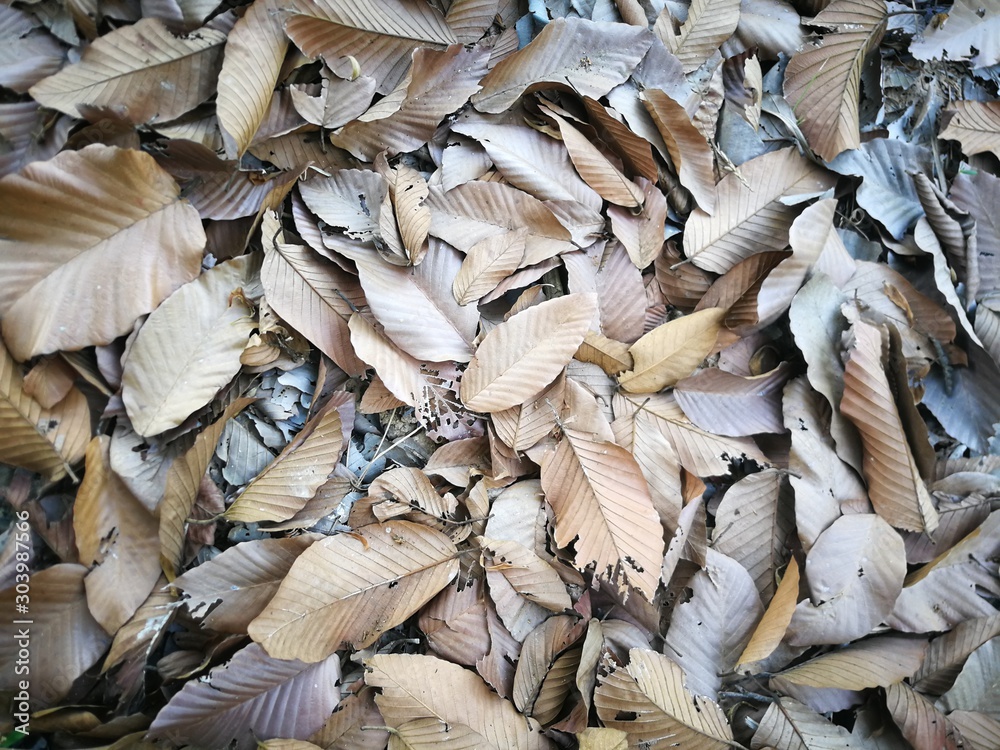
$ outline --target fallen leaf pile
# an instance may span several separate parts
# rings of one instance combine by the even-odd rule
[[[1000,749],[1000,0],[907,5],[879,0],[311,0],[24,0],[0,5],[0,437],[3,548],[0,559],[0,689],[5,747],[62,748],[574,748]]]

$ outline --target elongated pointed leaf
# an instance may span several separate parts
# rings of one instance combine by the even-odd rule
[[[14,357],[23,360],[42,353],[108,343],[131,329],[136,318],[151,311],[176,289],[198,275],[206,237],[196,210],[180,200],[177,184],[145,153],[93,144],[77,152],[63,152],[47,162],[32,163],[19,174],[0,179],[0,223],[4,228],[0,248],[0,275],[4,280],[0,301],[4,338]]]
[[[997,102],[959,101],[953,104],[952,115],[946,127],[940,134],[940,138],[960,141],[965,154],[969,156],[989,151],[1000,156],[1000,106]]]
[[[540,34],[526,47],[500,62],[482,82],[482,90],[472,98],[474,106],[482,112],[497,113],[504,111],[525,92],[545,83],[567,85],[582,95],[599,98],[627,79],[652,42],[652,34],[647,30],[620,24],[597,22],[576,18],[558,18],[547,24]]]
[[[698,69],[736,30],[740,17],[740,3],[736,0],[694,0],[688,10],[687,19],[676,36],[671,33],[659,33],[663,30],[662,23],[670,23],[669,18],[662,18],[657,21],[657,30],[667,47],[682,62],[685,73],[690,73]]]
[[[144,436],[155,435],[179,425],[193,412],[207,403],[240,370],[240,356],[255,325],[246,306],[235,292],[248,285],[255,269],[253,256],[244,256],[211,269],[179,290],[158,308],[145,323],[130,350],[124,365],[122,398],[136,432]]]
[[[3,462],[41,473],[54,481],[66,475],[67,467],[83,458],[90,434],[89,410],[84,395],[73,387],[66,398],[51,409],[45,409],[24,391],[24,385],[18,365],[0,340],[0,458]]]
[[[572,294],[544,302],[519,313],[490,332],[483,340],[463,376],[461,390],[462,399],[468,408],[480,411],[499,411],[521,404],[544,389],[572,359],[596,313],[596,294]]]
[[[834,179],[820,167],[800,156],[795,149],[783,149],[757,157],[741,165],[740,173],[746,185],[734,174],[728,174],[716,186],[715,212],[711,215],[699,208],[692,212],[685,227],[684,238],[684,252],[698,267],[723,274],[740,260],[763,250],[783,250],[787,243],[789,227],[799,210],[778,201],[780,197],[819,193],[833,186]]]
[[[937,525],[938,516],[915,463],[914,452],[907,442],[900,413],[894,401],[890,384],[884,369],[882,339],[878,328],[859,321],[854,326],[856,345],[846,366],[844,378],[845,389],[841,407],[842,413],[855,424],[861,436],[865,454],[864,472],[875,511],[897,528],[932,532]],[[909,393],[902,393],[901,398],[909,398]]]
[[[234,739],[239,750],[250,750],[257,746],[257,740],[275,737],[306,738],[321,727],[340,699],[340,660],[334,656],[315,664],[298,661],[283,661],[270,657],[255,643],[237,652],[229,663],[213,670],[205,681],[193,680],[187,683],[159,713],[150,728],[151,735],[181,744],[195,743],[218,747],[228,746]]]
[[[42,105],[77,117],[81,115],[80,107],[110,107],[120,116],[136,124],[173,120],[209,98],[214,90],[226,37],[222,32],[206,28],[182,37],[175,36],[158,19],[144,18],[132,25],[113,30],[94,41],[86,50],[80,62],[69,66],[33,86],[29,93]]]
[[[778,647],[792,618],[797,602],[800,576],[798,564],[793,556],[767,609],[759,622],[738,661],[736,669],[740,670],[740,665],[748,664],[765,659]]]
[[[858,690],[874,687],[887,687],[911,676],[920,665],[927,650],[927,644],[925,640],[886,636],[882,636],[856,643],[845,648],[822,655],[779,673],[782,679],[796,684],[820,688],[837,688],[847,690]]]
[[[452,580],[458,571],[455,546],[447,536],[427,527],[404,521],[364,526],[352,534],[329,537],[313,545],[298,557],[266,610],[250,624],[249,634],[276,658],[297,658],[313,662],[322,660],[346,643],[358,648],[370,645],[384,632],[404,621]]]
[[[885,4],[876,0],[835,0],[813,19],[813,25],[834,29],[818,41],[808,43],[792,58],[785,73],[784,92],[811,147],[823,160],[830,161],[843,151],[860,147],[859,118],[858,111],[862,70],[868,54],[877,47],[885,31],[887,18]]]
[[[650,650],[634,648],[629,653],[628,666],[617,669],[601,681],[595,692],[594,701],[598,715],[605,726],[623,731],[628,735],[630,746],[673,744],[694,750],[721,750],[731,746],[732,732],[721,707],[710,700],[692,695],[684,686],[684,671],[668,657]]]
[[[634,363],[633,368],[619,376],[619,382],[625,390],[635,393],[654,392],[673,385],[693,372],[714,348],[726,311],[721,308],[709,308],[682,317],[659,326],[646,334],[630,347]]]
[[[556,514],[556,544],[563,548],[576,539],[576,566],[582,571],[593,565],[596,576],[615,580],[623,591],[626,584],[639,590],[650,601],[657,588],[659,567],[663,550],[663,535],[646,482],[637,463],[627,451],[611,443],[594,441],[590,435],[567,427],[557,448],[542,464],[542,486]]]
[[[219,76],[216,110],[226,147],[227,158],[238,159],[246,149],[266,116],[288,45],[277,3],[272,0],[256,0],[233,28],[226,40],[224,59]]]
[[[383,654],[366,660],[366,683],[383,691],[375,700],[387,724],[394,728],[412,726],[411,722],[432,719],[446,726],[454,726],[460,739],[472,737],[473,744],[459,742],[457,746],[476,747],[485,750],[502,750],[506,748],[522,748],[526,750],[547,750],[554,746],[541,733],[537,722],[520,714],[510,702],[499,697],[475,673],[432,656]],[[441,738],[439,734],[435,747],[441,747]]]

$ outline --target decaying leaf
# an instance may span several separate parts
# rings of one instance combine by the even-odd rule
[[[272,657],[317,662],[326,658],[346,642],[362,648],[375,641],[382,632],[402,622],[450,582],[457,572],[456,548],[449,538],[440,532],[406,521],[394,521],[365,527],[351,534],[329,537],[314,544],[296,559],[267,608],[249,625],[249,633]]]
[[[633,361],[633,368],[619,376],[619,382],[625,390],[635,393],[654,392],[675,384],[693,372],[714,347],[726,312],[723,308],[708,308],[663,324],[645,335],[629,348]]]

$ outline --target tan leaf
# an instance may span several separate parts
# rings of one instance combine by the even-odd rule
[[[619,729],[589,727],[577,734],[580,750],[628,750],[628,735]]]
[[[227,159],[238,159],[248,147],[267,113],[288,46],[277,4],[271,0],[256,0],[236,23],[226,40],[224,60],[219,74],[216,110],[226,149]]]
[[[700,208],[708,214],[714,213],[716,197],[715,158],[711,145],[703,134],[692,122],[684,107],[659,89],[650,88],[640,93],[640,98],[653,119],[663,139],[675,171],[682,186],[688,190]],[[714,3],[712,7],[733,6],[728,2]],[[708,5],[708,2],[692,3],[692,11],[695,5]]]
[[[617,375],[624,371],[632,368],[634,364],[629,345],[623,342],[617,341],[589,330],[573,358],[580,361],[597,364],[609,375]]]
[[[745,436],[762,433],[784,433],[781,405],[782,390],[790,374],[789,364],[784,362],[776,368],[762,375],[750,377],[742,377],[717,368],[709,368],[676,382],[674,391],[675,397],[687,416],[702,429],[715,434],[734,436]]]
[[[555,121],[571,159],[581,178],[608,202],[625,207],[639,207],[644,197],[642,189],[617,169],[583,133],[549,107],[543,104],[540,109]]]
[[[881,333],[877,327],[858,321],[854,325],[855,346],[845,367],[844,394],[841,404],[841,412],[854,423],[860,433],[865,455],[864,472],[871,501],[877,513],[896,527],[914,531],[932,531],[937,527],[938,516],[915,463],[914,454],[907,441],[903,425],[884,366],[885,348]],[[902,393],[900,398],[910,398],[910,393]]]
[[[837,644],[847,642],[867,634],[889,614],[901,590],[906,567],[903,543],[897,532],[879,516],[872,514],[852,514],[841,517],[819,536],[806,558],[806,574],[813,601],[803,601],[796,608],[786,638],[791,645]]]
[[[207,470],[226,423],[254,401],[250,398],[240,398],[230,404],[220,418],[210,425],[197,436],[193,446],[182,456],[175,459],[168,470],[163,498],[158,508],[161,565],[169,580],[173,580],[182,558],[187,521],[196,500],[200,484]]]
[[[797,602],[800,576],[798,565],[794,557],[792,557],[771,601],[754,631],[752,636],[738,660],[736,670],[739,671],[741,666],[765,659],[778,647],[792,618]]]
[[[484,563],[489,581],[491,573],[503,576],[517,593],[529,601],[555,612],[560,612],[572,608],[572,602],[564,584],[555,569],[531,550],[515,541],[507,540],[496,540],[484,537],[479,541],[487,555]]]
[[[634,363],[633,368],[619,376],[619,382],[625,390],[634,393],[654,392],[670,386],[693,372],[714,348],[726,311],[721,308],[710,308],[690,314],[656,327],[630,347]]]
[[[576,671],[580,661],[581,647],[571,647],[582,635],[584,621],[568,616],[555,616],[548,619],[525,639],[520,654],[515,675],[512,698],[515,705],[525,715],[533,717],[544,726],[552,723],[558,715],[566,698],[574,684]]]
[[[739,172],[746,184],[735,174],[727,174],[716,186],[716,212],[711,216],[698,207],[689,215],[684,234],[684,253],[698,267],[718,273],[724,273],[741,260],[763,250],[782,250],[787,244],[789,228],[798,210],[779,201],[781,197],[818,194],[834,186],[835,180],[829,173],[799,155],[795,149],[784,149],[762,155],[740,165]]]
[[[344,442],[340,412],[336,408],[342,404],[346,394],[335,394],[325,406],[311,417],[302,429],[265,470],[258,475],[226,510],[225,516],[231,520],[252,523],[264,521],[284,521],[295,515],[327,480],[340,458]]]
[[[945,112],[953,114],[940,134],[939,138],[959,141],[965,154],[969,156],[989,151],[1000,157],[1000,102],[963,101],[952,102],[952,108]]]
[[[170,591],[165,577],[161,576],[154,585],[152,591],[130,619],[116,633],[102,667],[102,672],[106,672],[113,667],[134,657],[138,657],[144,665],[151,651],[159,645],[177,610],[176,593]]]
[[[459,254],[445,243],[434,241],[420,265],[411,269],[388,264],[372,251],[353,250],[343,253],[357,263],[359,278],[367,300],[376,318],[385,328],[385,332],[395,345],[412,356],[428,362],[456,361],[465,362],[472,356],[472,343],[479,321],[478,310],[474,307],[463,307],[456,302],[450,287],[461,263]]]
[[[428,186],[422,175],[412,168],[400,163],[395,169],[395,182],[392,194],[399,231],[411,265],[418,264],[426,250],[426,241],[431,222],[430,209],[423,204],[428,195]]]
[[[924,662],[913,676],[912,683],[914,688],[924,693],[937,694],[944,693],[952,684],[962,665],[971,653],[984,643],[1000,634],[1000,615],[967,620],[958,624],[950,631],[932,640]]]
[[[758,748],[772,747],[778,750],[811,750],[816,747],[825,750],[850,750],[858,745],[846,729],[830,721],[800,702],[788,697],[780,697],[777,701],[773,702],[764,715],[753,737],[753,747]]]
[[[445,117],[460,108],[479,88],[479,81],[487,72],[488,50],[480,46],[468,49],[461,45],[454,45],[442,51],[425,48],[415,50],[408,80],[400,84],[406,90],[397,108],[390,112],[387,104],[396,92],[391,93],[361,116],[330,136],[330,142],[364,160],[371,161],[384,150],[390,156],[415,150],[427,142]],[[288,28],[293,28],[291,19]]]
[[[265,256],[261,269],[261,279],[268,302],[279,316],[293,327],[349,374],[358,375],[365,369],[364,364],[352,350],[350,344],[350,334],[347,323],[352,313],[351,304],[358,308],[364,304],[364,295],[356,279],[333,264],[325,261],[306,246],[278,243],[265,243]]]
[[[53,481],[65,476],[69,467],[83,458],[90,435],[90,416],[85,396],[75,388],[52,409],[45,409],[34,399],[25,393],[19,367],[0,340],[0,440],[0,458],[3,462],[41,473]]]
[[[95,618],[109,634],[116,632],[146,599],[160,574],[157,523],[152,513],[139,502],[112,471],[109,458],[110,437],[98,436],[88,444],[86,472],[74,504],[73,524],[81,563],[92,567],[85,580],[89,608]]]
[[[299,556],[268,606],[250,625],[249,634],[276,658],[320,661],[347,643],[360,649],[374,642],[382,633],[404,621],[453,579],[458,571],[455,546],[447,536],[435,530],[409,522],[397,521],[366,526],[352,533],[328,537],[316,543]]]
[[[731,746],[733,735],[724,713],[717,704],[706,698],[692,695],[684,686],[684,672],[677,664],[664,655],[645,649],[634,648],[629,651],[629,661],[626,667],[616,669],[598,685],[594,697],[597,713],[605,726],[623,731],[628,735],[630,746],[657,746],[660,742],[674,744],[695,750],[722,750]]]
[[[136,432],[144,436],[156,435],[179,425],[196,410],[208,403],[239,371],[241,354],[255,325],[246,303],[238,292],[250,283],[256,269],[254,256],[243,256],[211,269],[180,289],[151,314],[140,330],[125,359],[122,380],[122,399]]]
[[[397,400],[414,407],[419,401],[423,386],[419,361],[402,351],[386,338],[384,334],[359,313],[354,313],[349,320],[349,326],[353,348],[361,360],[374,368],[384,386]]]
[[[84,580],[87,570],[83,565],[57,564],[30,577],[30,638],[36,643],[45,643],[45,649],[33,649],[30,667],[31,711],[52,705],[68,693],[74,681],[95,663],[105,651],[112,639],[89,613],[85,593]],[[0,662],[10,666],[0,679],[0,688],[13,693],[18,690],[18,678],[13,667],[18,659],[18,629],[24,630],[25,624],[16,622],[17,618],[7,617],[0,626]],[[0,603],[7,612],[15,613],[17,591],[13,586],[0,593]]]
[[[915,692],[904,683],[899,682],[886,688],[886,705],[894,722],[904,736],[916,750],[958,750],[966,746],[962,736],[949,719],[926,698]]]
[[[320,537],[313,533],[282,539],[263,539],[247,541],[233,546],[211,560],[192,569],[177,578],[173,583],[185,593],[185,605],[193,616],[203,618],[204,625],[217,632],[230,633],[245,633],[247,625],[264,609],[295,560],[305,549]]]
[[[522,227],[528,230],[521,267],[535,264],[564,252],[574,250],[570,233],[543,203],[524,192],[500,183],[472,181],[445,192],[435,187],[431,188],[427,203],[432,211],[431,234],[440,238],[462,251],[469,252],[472,246],[488,237]]]
[[[76,350],[92,344],[106,344],[130,330],[138,317],[151,311],[176,289],[197,276],[206,239],[196,210],[180,200],[176,183],[146,153],[91,144],[79,152],[64,152],[47,161],[30,164],[19,174],[0,179],[0,222],[4,227],[4,238],[0,242],[0,274],[5,280],[0,302],[4,338],[12,354],[20,360],[58,350]]]
[[[664,240],[664,230],[667,214],[667,206],[665,196],[654,184],[643,177],[637,175],[636,184],[642,189],[643,195],[639,213],[614,205],[608,207],[608,214],[612,224],[612,231],[625,248],[633,264],[640,269],[646,269],[660,253]]]
[[[689,8],[687,19],[675,36],[670,27],[672,24],[668,11],[664,10],[657,21],[655,30],[669,50],[682,62],[685,74],[698,69],[736,30],[740,17],[740,3],[735,0],[724,0],[724,2],[714,2],[710,0],[694,0]]]
[[[375,702],[375,692],[372,688],[366,687],[359,692],[345,694],[322,728],[312,735],[311,740],[327,750],[385,750],[389,736],[385,730],[376,728],[385,724]]]
[[[873,687],[887,687],[911,676],[920,665],[927,650],[927,642],[923,640],[889,636],[882,636],[851,644],[844,648],[817,657],[777,674],[784,680],[800,685],[822,688],[835,688],[847,690],[860,690]]]
[[[167,739],[176,744],[200,743],[207,746],[224,747],[236,740],[236,747],[247,750],[257,747],[257,740],[276,737],[305,738],[320,729],[340,699],[340,662],[337,655],[313,665],[298,661],[284,661],[269,657],[259,645],[251,644],[236,653],[227,664],[216,668],[203,680],[191,680],[161,709],[150,727],[150,737]],[[297,706],[295,711],[287,711],[289,705]]]
[[[596,313],[596,294],[571,294],[555,299],[546,301],[519,313],[489,332],[480,344],[462,379],[461,396],[467,408],[479,411],[499,411],[521,404],[544,389],[573,357]]]
[[[830,161],[843,151],[857,148],[861,145],[858,112],[862,69],[869,53],[878,47],[887,26],[887,13],[884,4],[875,0],[835,0],[811,21],[812,25],[833,30],[817,41],[808,43],[790,59],[784,82],[784,93],[810,146],[824,161]]]
[[[204,28],[182,37],[174,36],[160,20],[144,17],[134,24],[114,29],[96,39],[85,51],[80,62],[68,66],[32,87],[29,94],[40,104],[76,117],[82,116],[79,107],[109,107],[120,117],[136,124],[173,120],[209,98],[214,92],[226,36],[220,31]]]
[[[531,43],[495,66],[482,82],[482,90],[471,99],[478,111],[493,113],[505,112],[523,93],[550,84],[569,85],[576,92],[596,99],[606,94],[617,85],[624,82],[645,54],[652,41],[652,34],[645,29],[606,22],[597,22],[576,18],[556,18],[546,25]]]
[[[664,653],[684,670],[685,686],[691,693],[717,700],[723,677],[733,670],[764,610],[752,578],[740,563],[710,548],[706,553],[705,569],[696,572],[688,584],[692,590],[692,598],[674,610],[664,641]]]
[[[452,288],[455,299],[463,306],[478,299],[495,288],[497,284],[518,268],[524,255],[527,230],[522,227],[511,232],[489,236],[473,245],[468,249],[459,271],[455,277]]]
[[[352,63],[346,57],[353,57],[364,75],[373,78],[378,82],[377,93],[385,94],[395,88],[409,67],[412,52],[421,46],[442,47],[458,41],[440,12],[432,6],[406,0],[389,0],[376,4],[347,0],[297,0],[285,6],[291,13],[285,24],[287,34],[303,52],[311,57],[323,56],[342,77],[349,77]]]
[[[361,240],[371,240],[379,230],[378,208],[382,203],[387,191],[386,181],[377,172],[370,170],[341,169],[326,177],[316,177],[298,183],[298,188],[303,200],[310,210],[331,227],[345,230],[348,237]]]
[[[292,85],[289,90],[295,109],[306,121],[327,129],[339,128],[364,113],[370,105],[375,92],[376,82],[373,78],[362,76],[352,79],[341,78],[331,73],[325,68],[320,71],[321,79],[319,96],[313,96],[308,93],[309,86]]]
[[[542,464],[542,483],[546,496],[556,515],[555,542],[561,549],[575,540],[575,565],[582,571],[593,565],[596,577],[616,580],[621,591],[628,585],[637,589],[650,601],[655,593],[663,547],[662,531],[645,480],[637,463],[627,451],[612,443],[594,441],[590,435],[567,427],[555,451],[549,454]]]
[[[422,610],[418,622],[420,628],[426,637],[428,645],[435,654],[455,663],[472,666],[489,652],[491,643],[482,581],[474,580],[463,588],[456,584],[446,587]]]
[[[793,501],[787,482],[777,470],[766,469],[745,477],[728,489],[717,509],[712,544],[714,549],[735,559],[749,572],[765,606],[775,593],[777,570],[784,564],[794,528]]]
[[[701,430],[686,417],[672,394],[614,394],[614,408],[616,414],[632,416],[638,419],[650,419],[653,426],[660,431],[674,447],[681,465],[696,476],[720,476],[729,473],[731,460],[736,457],[752,459],[763,465],[770,463],[752,441],[746,438],[733,438],[715,435]]]
[[[430,655],[376,655],[366,660],[366,684],[383,689],[376,701],[387,725],[397,729],[410,722],[431,719],[446,726],[439,731],[443,734],[446,727],[455,727],[459,737],[467,738],[471,735],[474,743],[463,746],[495,750],[514,748],[526,750],[546,750],[554,746],[541,733],[537,722],[518,713],[512,704],[498,696],[476,674]],[[441,747],[440,736],[434,747]]]

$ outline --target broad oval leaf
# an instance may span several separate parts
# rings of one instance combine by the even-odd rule
[[[365,526],[350,534],[341,534],[318,541],[297,558],[268,607],[249,625],[249,635],[276,658],[321,661],[345,644],[360,648],[370,645],[385,631],[401,623],[448,584],[458,572],[457,550],[453,542],[441,532],[406,520]]]
[[[248,309],[236,292],[250,283],[255,267],[253,256],[244,256],[211,269],[176,292],[151,315],[140,330],[124,364],[122,380],[122,399],[136,432],[144,436],[155,435],[180,424],[197,409],[205,405],[240,369],[240,358],[255,324]]]
[[[939,137],[943,139],[956,140],[960,142],[964,153],[970,156],[985,152],[992,152],[1000,157],[1000,103],[993,101],[989,102],[969,101],[956,101],[950,110],[951,118]]]
[[[106,344],[130,330],[138,317],[151,311],[176,289],[197,276],[206,239],[197,210],[181,200],[176,182],[146,153],[94,144],[79,151],[64,151],[48,161],[32,163],[20,173],[0,179],[0,225],[4,226],[0,247],[0,275],[4,280],[0,301],[4,338],[14,357],[20,360],[58,350],[74,350],[96,344]]]
[[[109,107],[120,117],[137,124],[173,120],[209,98],[214,91],[226,36],[221,31],[205,28],[181,37],[174,36],[160,20],[145,17],[134,24],[113,30],[97,39],[85,49],[81,60],[31,87],[30,94],[42,105],[76,117],[82,116],[80,107]]]
[[[251,750],[257,747],[257,740],[278,737],[305,739],[321,728],[340,698],[340,660],[336,655],[314,664],[291,660],[285,661],[268,656],[258,644],[251,644],[240,651],[226,664],[211,671],[207,679],[188,681],[158,714],[150,727],[150,736],[169,739],[178,744],[194,744],[213,747],[228,747],[235,739],[238,750]]]
[[[461,397],[468,408],[480,411],[500,411],[521,404],[544,389],[571,360],[595,316],[597,309],[597,299],[595,294],[571,294],[555,299],[546,301],[517,314],[488,333],[479,346],[462,378]]]

